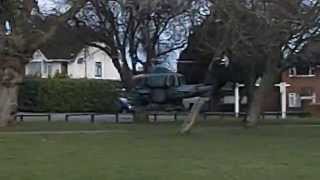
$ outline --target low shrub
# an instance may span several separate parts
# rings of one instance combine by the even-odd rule
[[[119,83],[113,81],[97,80],[89,80],[57,79],[26,79],[21,87],[19,91],[19,111],[28,112],[88,112],[109,113],[114,112],[117,110],[114,104],[118,96],[117,90],[119,86]]]

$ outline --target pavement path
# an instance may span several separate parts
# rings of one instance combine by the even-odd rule
[[[120,134],[124,133],[123,134],[130,132],[129,131],[123,130],[68,130],[66,131],[25,131],[7,132],[0,132],[0,135],[65,135],[82,134],[107,134],[111,133],[113,134],[115,133]]]

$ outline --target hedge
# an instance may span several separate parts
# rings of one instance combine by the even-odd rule
[[[117,82],[100,80],[83,80],[61,79],[27,79],[21,86],[19,92],[19,111],[28,112],[86,112],[109,113],[116,111],[115,103],[118,96],[117,88],[118,84]]]

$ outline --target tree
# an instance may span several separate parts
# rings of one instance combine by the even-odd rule
[[[263,23],[265,27],[265,31],[261,32],[265,35],[260,35],[258,44],[264,44],[263,53],[267,58],[265,60],[265,65],[260,86],[257,91],[254,92],[248,113],[247,124],[249,126],[254,126],[257,124],[261,111],[261,106],[263,102],[263,98],[265,98],[272,87],[275,81],[276,76],[289,67],[287,65],[291,63],[287,57],[292,54],[298,54],[301,48],[319,35],[320,22],[319,19],[319,9],[320,11],[319,1],[274,1],[266,2],[260,1],[248,4],[251,6],[250,11],[258,14],[258,17],[262,17]]]
[[[94,42],[86,42],[91,46],[98,47],[112,57],[113,63],[119,72],[124,85],[129,89],[133,86],[132,76],[137,73],[137,67],[143,67],[144,72],[150,72],[153,66],[170,53],[174,51],[185,47],[187,42],[187,37],[189,33],[189,28],[186,18],[191,17],[196,17],[195,12],[198,10],[191,7],[197,1],[187,0],[189,1],[176,0],[170,1],[130,0],[88,0],[87,6],[75,17],[76,24],[80,27],[84,25],[90,27],[101,36]]]
[[[211,108],[215,109],[220,97],[220,88],[224,86],[227,82],[242,83],[246,84],[247,90],[247,96],[253,93],[255,83],[259,76],[262,76],[265,60],[265,55],[260,52],[264,47],[253,41],[247,44],[246,36],[257,37],[264,32],[256,28],[257,27],[261,26],[259,20],[248,11],[239,8],[235,2],[221,1],[215,1],[211,8],[211,15],[206,20],[202,27],[197,28],[190,39],[189,46],[183,56],[190,56],[190,51],[194,57],[199,57],[201,61],[207,63],[209,68],[206,77],[204,81],[213,85],[213,88],[211,100]],[[227,62],[222,61],[227,60]]]
[[[65,12],[57,12],[46,17],[42,16],[40,9],[36,0],[2,0],[0,3],[0,28],[0,105],[0,127],[15,123],[15,116],[17,109],[17,97],[19,84],[22,83],[24,76],[24,66],[31,58],[33,53],[43,45],[56,34],[58,27],[62,24],[78,10],[84,1],[68,1],[70,8]]]
[[[247,80],[247,85],[249,88],[250,106],[247,121],[247,126],[255,126],[259,118],[264,97],[273,86],[277,75],[282,71],[287,68],[290,62],[286,57],[291,54],[296,53],[310,40],[316,37],[319,33],[319,1],[284,0],[280,1],[267,0],[214,0],[212,6],[212,14],[208,21],[208,25],[204,27],[208,33],[203,33],[204,37],[199,46],[204,51],[211,52],[212,56],[212,61],[221,60],[222,57],[226,56],[233,61],[237,61],[247,67],[250,75]],[[258,77],[262,77],[261,83],[259,88],[255,90],[254,86]],[[255,71],[259,66],[262,71]]]

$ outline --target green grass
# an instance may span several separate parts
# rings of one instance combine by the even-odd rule
[[[191,135],[181,136],[177,134],[180,124],[135,125],[112,125],[104,124],[94,125],[73,123],[69,124],[55,123],[24,123],[15,128],[6,128],[1,131],[13,131],[61,130],[82,130],[86,129],[95,130],[125,130],[125,133],[117,132],[102,134],[46,135],[0,135],[0,180],[197,180],[281,180],[318,180],[320,176],[320,126],[285,126],[281,123],[273,126],[262,126],[256,129],[246,130],[236,124],[232,126],[221,127],[221,125],[206,123],[196,127]]]

